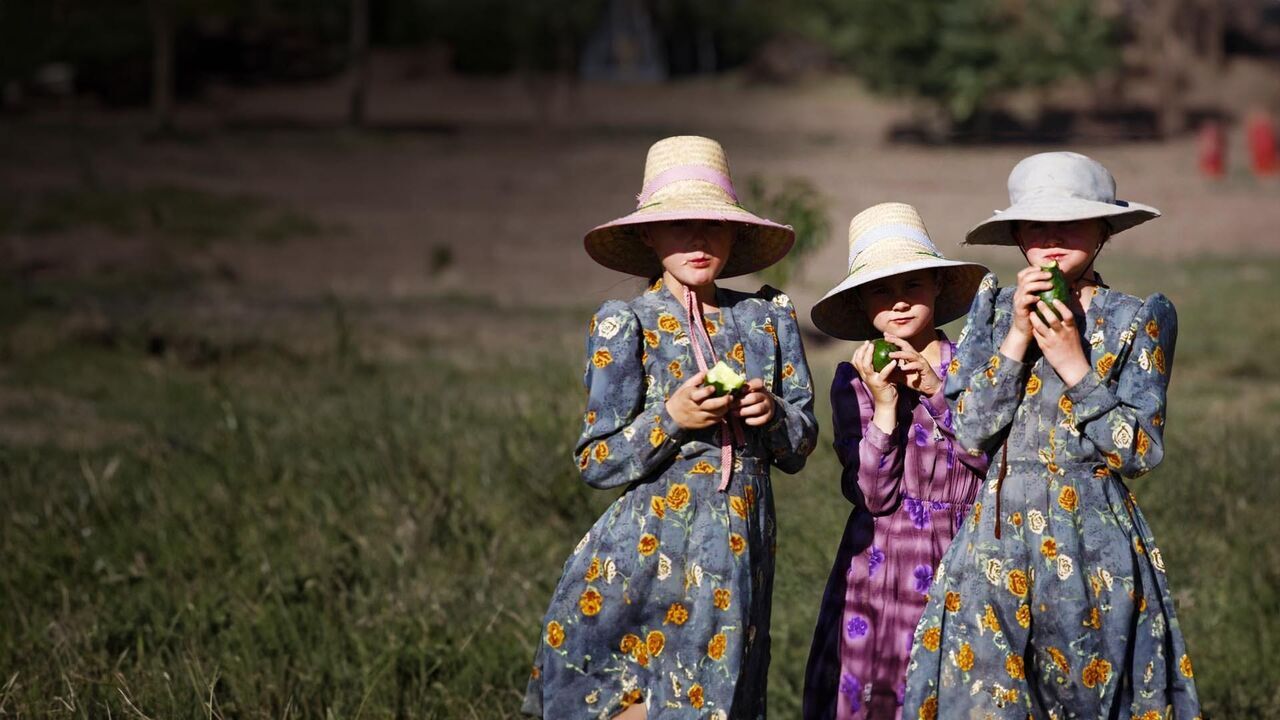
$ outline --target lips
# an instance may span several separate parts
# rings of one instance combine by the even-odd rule
[[[695,258],[689,260],[688,263],[690,265],[697,268],[703,268],[707,267],[711,264],[711,260],[708,258]]]

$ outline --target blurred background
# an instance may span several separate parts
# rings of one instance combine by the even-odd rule
[[[1116,237],[1098,265],[1110,285],[1139,296],[1162,290],[1178,305],[1181,327],[1163,467],[1131,484],[1160,541],[1208,718],[1280,718],[1280,534],[1273,512],[1280,462],[1280,224],[1274,119],[1280,110],[1280,3],[1271,0],[251,0],[0,0],[0,640],[0,716],[195,718],[515,717],[552,587],[571,548],[615,494],[586,489],[569,457],[582,420],[582,336],[599,301],[636,295],[641,284],[596,266],[581,249],[585,230],[632,210],[648,145],[667,134],[708,134],[724,143],[744,206],[798,228],[797,249],[763,276],[729,280],[729,287],[781,286],[798,304],[813,373],[823,441],[799,476],[775,476],[780,532],[769,703],[774,718],[798,718],[802,678],[819,597],[847,514],[830,436],[827,390],[836,364],[854,349],[813,332],[807,309],[844,275],[847,221],[866,205],[891,200],[915,203],[944,253],[988,263],[1008,282],[1022,261],[1015,251],[961,248],[964,231],[1007,203],[1005,177],[1020,157],[1046,149],[1075,149],[1099,159],[1117,175],[1120,196],[1156,205],[1166,216]]]

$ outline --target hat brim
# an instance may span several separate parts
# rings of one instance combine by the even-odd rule
[[[757,272],[779,261],[788,253],[795,241],[795,234],[791,227],[755,215],[736,206],[726,204],[722,207],[655,210],[642,209],[594,228],[584,236],[584,245],[587,252],[595,261],[611,269],[647,278],[661,275],[663,271],[661,262],[652,249],[643,243],[638,230],[645,224],[683,220],[700,220],[739,223],[743,226],[735,237],[729,258],[719,277],[726,278]]]
[[[1073,198],[1052,198],[1024,201],[997,213],[975,226],[967,234],[963,244],[970,245],[1016,245],[1010,222],[1017,221],[1064,222],[1097,218],[1106,219],[1113,235],[1160,216],[1160,211],[1153,207],[1139,203],[1119,201],[1113,204],[1097,201]]]
[[[937,269],[939,273],[938,285],[940,292],[934,304],[934,326],[941,326],[966,314],[979,285],[989,270],[982,264],[940,259],[932,259],[895,265],[878,271],[848,277],[824,296],[811,310],[810,317],[815,326],[827,335],[846,340],[866,340],[882,337],[883,333],[875,328],[865,311],[856,290],[860,286],[883,278],[923,269]]]

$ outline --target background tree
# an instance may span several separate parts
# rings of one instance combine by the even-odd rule
[[[1066,78],[1089,76],[1118,63],[1117,40],[1111,21],[1098,12],[1092,0],[958,0],[942,3],[931,0],[906,0],[890,3],[873,0],[799,0],[794,3],[793,28],[824,45],[874,91],[886,94],[922,98],[953,123],[969,120],[985,103],[1010,90],[1047,86]]]

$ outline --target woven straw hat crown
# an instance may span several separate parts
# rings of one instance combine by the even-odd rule
[[[642,188],[637,197],[637,209],[630,214],[593,229],[584,238],[585,247],[593,259],[609,268],[647,277],[662,273],[662,265],[652,250],[641,241],[637,226],[649,223],[683,220],[721,221],[738,224],[734,243],[721,276],[728,277],[757,271],[772,264],[784,256],[794,242],[794,234],[790,227],[754,215],[740,206],[731,178],[726,153],[718,141],[701,136],[674,136],[658,141],[650,148],[646,159]]]
[[[857,294],[856,287],[887,277],[918,270],[936,269],[939,294],[934,304],[935,325],[945,324],[965,313],[976,289],[987,270],[983,265],[947,260],[932,242],[924,222],[917,210],[907,203],[887,202],[867,208],[852,219],[849,228],[849,263],[846,278],[828,293],[811,311],[811,319],[818,328],[833,336],[852,340],[867,339],[880,336],[868,317]]]

